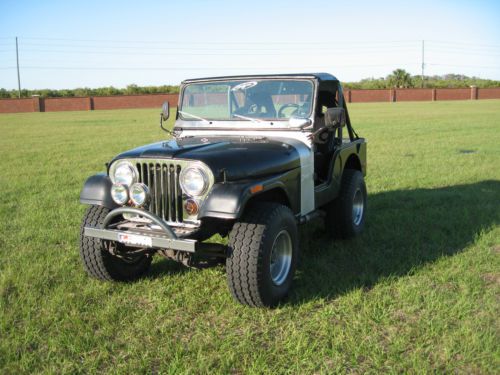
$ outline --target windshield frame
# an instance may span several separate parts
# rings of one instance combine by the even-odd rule
[[[283,118],[269,119],[256,117],[254,122],[241,118],[211,119],[201,120],[194,118],[190,118],[179,113],[182,109],[181,106],[184,99],[185,89],[190,85],[195,84],[242,81],[243,82],[251,80],[268,81],[304,81],[312,83],[312,103],[310,112],[308,116],[303,118],[313,120],[316,107],[318,80],[310,76],[297,76],[285,77],[281,76],[273,77],[265,76],[261,77],[257,76],[240,76],[238,77],[231,77],[203,79],[190,81],[182,84],[177,110],[175,127],[185,129],[191,128],[196,129],[204,128],[211,129],[221,128],[225,129],[236,128],[241,129],[246,128],[249,130],[263,130],[289,129],[289,118]],[[289,130],[299,130],[295,128]]]

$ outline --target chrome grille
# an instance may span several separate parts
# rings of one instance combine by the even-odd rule
[[[179,183],[179,177],[181,170],[181,165],[168,160],[156,161],[145,160],[136,162],[136,167],[139,173],[139,181],[147,185],[151,193],[151,200],[148,209],[151,212],[164,219],[167,223],[174,224],[181,224],[183,220],[182,192]]]

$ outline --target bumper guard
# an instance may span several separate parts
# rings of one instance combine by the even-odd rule
[[[135,208],[127,207],[122,207],[111,211],[105,218],[102,224],[101,228],[85,227],[84,232],[85,236],[114,241],[130,245],[144,247],[176,250],[186,252],[193,253],[197,252],[198,247],[202,244],[195,240],[189,239],[179,239],[173,230],[159,217],[153,213]],[[109,223],[117,216],[125,213],[137,215],[144,217],[150,220],[155,224],[159,226],[164,234],[160,234],[156,233],[151,235],[137,232],[137,233],[132,230],[126,230],[108,229]]]

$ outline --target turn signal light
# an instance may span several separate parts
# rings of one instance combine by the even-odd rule
[[[263,185],[256,185],[250,188],[250,192],[253,194],[263,190]]]
[[[184,207],[186,211],[189,215],[196,215],[198,212],[199,208],[198,204],[195,200],[191,199],[188,199],[185,203]]]

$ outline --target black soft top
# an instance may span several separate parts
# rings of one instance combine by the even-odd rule
[[[224,80],[232,79],[237,80],[242,79],[277,78],[311,78],[316,79],[320,81],[329,81],[338,82],[338,79],[334,76],[328,73],[293,73],[291,74],[271,74],[249,75],[240,75],[228,76],[210,77],[204,78],[190,79],[182,81],[182,84],[196,82],[201,81]]]

